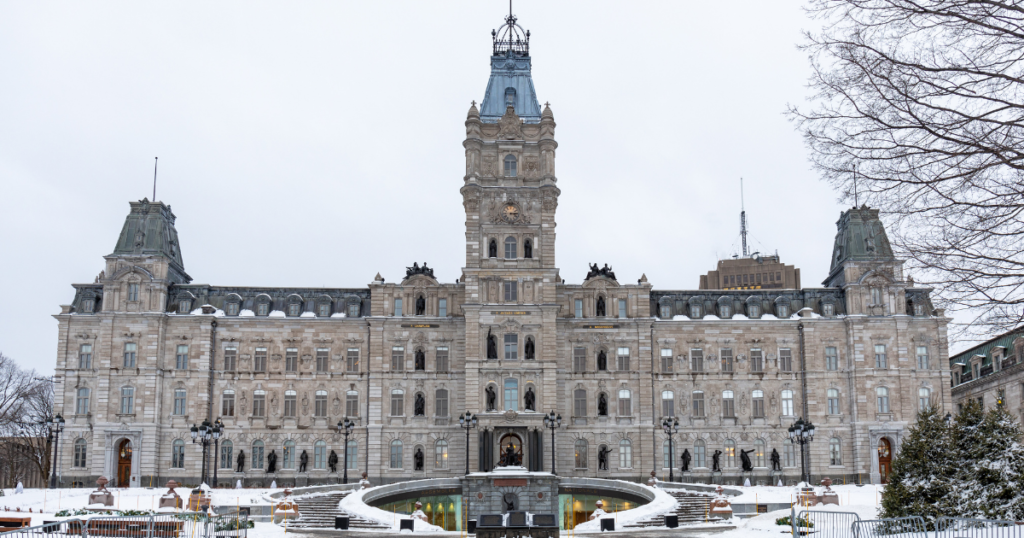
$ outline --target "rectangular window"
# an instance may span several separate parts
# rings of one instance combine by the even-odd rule
[[[794,403],[793,396],[794,394],[792,390],[784,390],[781,392],[782,400],[782,416],[794,416]]]
[[[139,283],[128,283],[128,301],[134,302],[138,301],[139,291]]]
[[[394,316],[398,317],[402,317],[403,313],[402,306],[402,299],[394,299]]]
[[[137,343],[126,343],[124,347],[124,368],[132,368],[136,367]]]
[[[390,444],[390,468],[395,469],[402,469],[402,445],[400,441],[396,440]]]
[[[448,405],[448,390],[441,389],[436,391],[435,396],[435,416],[440,417],[445,417],[449,416]]]
[[[728,418],[735,418],[735,403],[734,394],[732,390],[723,391],[723,396],[722,400],[723,404],[723,417]]]
[[[795,448],[792,443],[783,443],[783,467],[796,467],[796,459]]]
[[[674,393],[671,391],[662,391],[662,413],[664,417],[674,417]]]
[[[76,414],[81,415],[89,414],[89,388],[80,388],[77,390],[76,407]]]
[[[631,405],[631,392],[625,389],[619,390],[619,409],[618,416],[627,417],[632,416]]]
[[[255,390],[253,398],[253,417],[265,417],[265,391],[261,390]]]
[[[182,389],[174,389],[174,394],[173,415],[186,415],[186,390]]]
[[[887,368],[886,347],[887,346],[880,344],[874,346],[875,352],[875,356],[876,368]]]
[[[221,415],[224,416],[230,417],[234,416],[235,410],[235,395],[233,390],[225,390],[222,396],[222,406]]]
[[[515,379],[506,379],[504,383],[504,411],[517,411],[518,397],[518,381]]]
[[[286,390],[284,397],[284,416],[288,418],[292,418],[296,417],[297,401],[297,395],[295,391],[291,390]]]
[[[764,400],[763,391],[759,390],[754,390],[752,393],[752,416],[755,418],[764,418]]]
[[[267,348],[263,347],[259,347],[255,349],[253,365],[254,372],[265,372],[267,365]]]
[[[723,373],[730,373],[734,371],[734,362],[732,350],[729,348],[724,348],[720,350],[720,356],[721,368]]]
[[[573,350],[573,371],[577,373],[586,372],[586,348],[582,347],[575,347]]]
[[[504,358],[507,360],[518,360],[518,334],[506,334],[504,337]]]
[[[436,348],[436,371],[441,372],[449,372],[449,348],[445,346]]]
[[[764,371],[763,366],[763,357],[761,349],[755,348],[750,350],[751,356],[751,372],[759,373]]]
[[[617,355],[618,371],[630,371],[630,362],[629,351],[630,351],[628,347],[619,347],[617,350]]]
[[[355,348],[350,348],[347,350],[346,363],[346,370],[349,372],[359,372],[359,349]]]
[[[583,389],[576,389],[574,392],[574,404],[573,408],[575,417],[587,417],[587,402],[586,391]]]
[[[917,346],[917,357],[918,369],[929,369],[929,362],[928,351],[926,346]]]
[[[298,348],[287,348],[285,355],[285,372],[297,372],[298,368]]]
[[[839,395],[838,389],[827,389],[827,408],[828,414],[836,415],[840,414]]]
[[[701,391],[694,391],[692,400],[693,410],[693,416],[696,417],[701,418],[705,417],[705,410],[704,393]]]
[[[704,368],[703,355],[703,349],[691,349],[691,370],[694,372],[703,372]]]
[[[359,404],[358,391],[351,390],[346,392],[346,417],[359,417]]]
[[[787,348],[783,348],[779,350],[779,367],[781,371],[788,372],[792,372],[792,357],[791,350]]]
[[[329,348],[317,348],[316,351],[316,371],[322,373],[329,371],[329,355],[330,351]]]
[[[627,303],[626,299],[617,299],[618,307],[618,318],[627,318],[627,313],[626,306],[627,308]]]
[[[349,440],[347,444],[346,457],[344,464],[349,470],[353,470],[358,469],[358,441],[354,440]]]
[[[404,371],[404,347],[400,346],[396,346],[392,348],[391,363],[391,367],[392,371]]]
[[[236,303],[228,303],[226,306],[226,314],[229,316],[237,316],[239,313],[240,304]]]
[[[314,412],[316,417],[327,417],[327,391],[316,391],[315,396],[315,407]]]
[[[188,345],[177,345],[176,362],[176,369],[183,370],[188,369],[188,352],[189,348]]]
[[[323,303],[318,306],[318,317],[330,317],[331,304],[329,303]]]
[[[517,258],[517,243],[514,239],[510,237],[505,239],[504,245],[505,249],[504,254],[504,259],[513,260]],[[506,166],[509,164],[506,160]],[[514,173],[513,175],[509,177],[514,177]]]
[[[662,372],[667,373],[671,373],[673,370],[673,353],[671,349],[662,348],[661,351],[661,366]]]
[[[297,303],[293,303],[288,305],[288,317],[298,317],[300,314],[301,304]]]
[[[504,302],[517,302],[517,281],[504,281]]]
[[[836,347],[829,346],[825,348],[826,368],[827,370],[834,371],[838,370],[838,353]]]
[[[87,369],[91,368],[92,344],[84,344],[80,346],[79,363],[78,367],[81,369]]]
[[[582,303],[583,303],[581,299],[576,299],[574,302],[574,310],[575,318],[580,319],[578,318],[583,318],[583,310]]]
[[[237,359],[237,347],[226,347],[224,353],[224,371],[233,371],[236,369]]]
[[[121,408],[120,413],[125,415],[133,413],[134,392],[134,388],[130,387],[123,387],[121,390]]]
[[[439,299],[439,308],[438,306],[439,313],[439,317],[447,317],[447,299]]]
[[[360,304],[358,303],[348,304],[348,310],[347,317],[351,317],[354,318],[359,317],[360,313]]]

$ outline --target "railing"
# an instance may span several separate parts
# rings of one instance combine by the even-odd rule
[[[858,514],[850,512],[840,512],[803,510],[795,517],[791,517],[792,536],[799,536],[803,534],[812,534],[816,537],[827,538],[845,538],[852,535],[853,523],[861,521]]]
[[[134,516],[95,517],[86,519],[72,519],[49,522],[39,526],[18,529],[0,534],[5,538],[54,538],[61,536],[136,538],[247,538],[247,530],[250,524],[245,514],[236,514],[210,517],[204,513],[189,513]]]
[[[901,538],[928,538],[928,532],[923,518],[919,516],[860,521],[853,522],[853,538],[860,538],[888,537],[896,534]]]
[[[961,518],[940,517],[936,522],[934,536],[936,538],[1019,538],[1024,537],[1024,526],[1018,525],[1013,521],[1001,520],[988,520]]]
[[[946,517],[940,517],[933,523],[927,522],[921,517],[917,516],[871,520],[861,520],[857,514],[849,512],[838,512],[801,510],[798,515],[795,506],[791,511],[790,521],[792,536],[812,536],[819,538],[1024,538],[1024,525],[1007,520],[992,520]]]

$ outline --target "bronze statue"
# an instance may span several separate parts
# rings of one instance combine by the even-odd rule
[[[418,263],[414,262],[413,266],[407,268],[406,278],[416,275],[422,274],[427,276],[434,277],[433,269],[428,267],[426,261],[421,268]]]
[[[504,466],[514,466],[516,462],[515,448],[511,440],[506,448],[503,463]]]
[[[607,397],[604,393],[600,393],[598,400],[598,416],[607,416]]]
[[[772,471],[781,471],[780,456],[776,449],[773,448],[771,456]]]
[[[525,360],[535,360],[535,347],[534,342],[532,338],[528,338],[525,345]]]
[[[532,257],[532,243],[529,239],[524,242],[524,258],[531,259]]]
[[[308,461],[308,457],[307,453],[304,449],[300,456],[300,465],[299,472],[306,472]]]
[[[277,456],[276,455],[276,451],[272,450],[267,457],[268,468],[267,469],[267,473],[275,473],[276,471]]]
[[[486,395],[487,403],[487,411],[496,411],[496,393],[493,385],[489,385],[485,391]]]
[[[530,411],[535,411],[535,395],[531,386],[527,390],[524,396],[524,406],[525,410]]]
[[[598,353],[597,362],[597,369],[600,371],[607,371],[607,358],[606,353],[603,349]]]
[[[415,353],[414,368],[418,371],[425,371],[425,352],[421,349],[417,349]]]
[[[489,258],[496,258],[497,256],[497,245],[496,241],[492,239],[489,245],[489,249],[488,254]]]
[[[712,457],[713,464],[712,468],[713,472],[721,472],[720,465],[720,457],[723,452],[719,450],[715,450]]]
[[[424,459],[424,455],[422,449],[418,447],[414,455],[414,460],[415,470],[419,471],[423,470]]]
[[[599,297],[596,304],[596,317],[606,317],[606,308],[605,301],[603,297]]]
[[[496,338],[489,329],[487,337],[487,359],[497,359],[498,357],[496,345]]]
[[[423,393],[417,393],[415,397],[414,410],[414,416],[425,416],[425,399]]]
[[[749,472],[753,470],[753,466],[748,454],[754,452],[754,449],[749,450],[741,450],[741,460],[742,470],[745,472]]]
[[[599,470],[608,470],[608,455],[613,451],[610,449],[605,445],[601,445],[598,452],[598,456]]]
[[[245,455],[243,450],[239,450],[236,460],[236,472],[244,472]]]
[[[417,298],[415,305],[415,315],[422,316],[425,312],[425,300],[422,295]]]
[[[613,280],[617,280],[614,273],[609,265],[605,264],[603,268],[599,268],[597,264],[589,264],[590,268],[585,280],[589,280],[591,278],[599,276],[604,276]]]
[[[328,458],[328,465],[330,469],[330,472],[337,472],[337,465],[339,461],[338,456],[334,450],[331,450],[330,454]]]
[[[691,456],[688,449],[684,449],[683,453],[681,457],[682,460],[681,471],[685,472],[689,472],[689,468],[691,461]]]

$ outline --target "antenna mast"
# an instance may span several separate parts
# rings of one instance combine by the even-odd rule
[[[859,198],[857,182],[857,166],[858,165],[854,164],[853,169],[853,183],[855,199],[855,207],[859,206]]]
[[[157,173],[158,157],[155,157],[154,168],[153,192],[153,202],[156,202],[156,191]]]
[[[742,176],[740,180],[741,192],[741,213],[740,217],[742,244],[742,254],[745,259],[748,255],[747,238],[747,231],[743,193],[743,179]]]

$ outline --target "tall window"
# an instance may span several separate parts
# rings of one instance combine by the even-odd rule
[[[349,372],[359,372],[359,348],[350,348],[347,350],[346,361],[346,370]]]
[[[918,401],[919,399],[919,411],[923,412],[928,409],[931,405],[931,392],[929,388],[923,388],[923,387],[919,389]]]
[[[264,469],[264,453],[265,447],[264,442],[260,440],[257,440],[253,442],[251,450],[251,461],[250,468],[254,470],[260,470]]]
[[[575,468],[580,469],[586,469],[588,466],[588,445],[586,440],[582,439],[577,439],[574,444],[575,462]]]
[[[796,459],[795,448],[792,443],[783,443],[783,467],[792,467],[796,466]]]
[[[617,347],[617,355],[618,371],[630,371],[630,362],[629,351],[630,351],[628,347]]]
[[[234,390],[228,389],[223,392],[222,397],[222,405],[221,416],[233,417],[235,413],[235,394]]]
[[[224,371],[233,371],[236,369],[237,359],[237,347],[227,347],[224,351]]]
[[[286,390],[284,396],[284,417],[291,418],[296,417],[297,399],[297,393],[293,390]]]
[[[285,359],[285,372],[297,372],[298,368],[298,348],[286,348]]]
[[[662,392],[662,415],[665,417],[674,417],[674,391],[666,390]]]
[[[504,240],[504,259],[516,259],[517,255],[517,242],[515,238],[510,236]]]
[[[394,301],[394,316],[399,317],[403,317],[403,308],[402,299],[396,298]]]
[[[74,454],[73,467],[83,468],[86,467],[87,446],[86,439],[80,438],[75,440],[74,445]]]
[[[517,281],[513,280],[503,282],[504,294],[504,302],[517,302]]]
[[[705,415],[705,406],[704,395],[703,391],[693,391],[692,396],[693,416],[699,418],[703,418]]]
[[[315,393],[315,417],[327,417],[327,390],[317,390]]]
[[[358,441],[354,440],[349,440],[347,444],[345,466],[352,471],[358,468]]]
[[[518,334],[504,334],[504,358],[507,360],[518,360]]]
[[[131,302],[135,302],[139,300],[139,283],[128,283],[128,298],[127,300]]]
[[[327,448],[325,441],[319,440],[314,443],[314,469],[326,469],[326,464],[327,456],[326,452]]]
[[[669,468],[674,466],[674,456],[672,453],[672,449],[674,448],[667,438],[663,443],[663,468]]]
[[[444,389],[437,389],[435,392],[435,416],[441,417],[445,417],[449,416],[448,401],[448,390]]]
[[[837,438],[831,438],[829,443],[830,465],[834,466],[838,466],[842,465],[841,446],[841,441]]]
[[[881,289],[877,287],[870,288],[872,305],[882,305],[882,296]]]
[[[728,418],[735,418],[735,400],[733,391],[729,390],[725,390],[722,394],[722,405],[723,417]]]
[[[695,441],[694,448],[694,467],[699,468],[706,468],[706,445],[704,441],[700,439]]]
[[[736,456],[736,442],[732,439],[726,439],[724,446],[724,466],[727,468],[735,468],[736,464],[735,462]]]
[[[253,417],[265,417],[265,412],[266,406],[265,404],[266,394],[264,390],[254,390],[253,395]]]
[[[573,350],[573,371],[577,373],[586,372],[586,348],[582,347],[575,347]]]
[[[827,406],[828,414],[836,415],[840,414],[839,389],[827,389]]]
[[[884,344],[878,344],[874,346],[875,356],[876,368],[887,368],[886,347]]]
[[[766,444],[763,439],[757,438],[754,442],[754,459],[753,463],[755,467],[765,467],[765,456]]]
[[[629,417],[627,416],[632,416],[631,397],[631,391],[626,389],[620,389],[618,393],[618,416]]]
[[[391,363],[391,367],[392,371],[404,371],[404,346],[395,346],[392,348]]]
[[[92,344],[84,344],[80,346],[79,363],[78,367],[81,369],[87,369],[91,368]]]
[[[619,443],[619,467],[628,469],[633,467],[632,462],[632,450],[631,441],[627,439],[621,439]]]
[[[222,440],[219,444],[220,453],[219,458],[219,463],[220,469],[231,469],[233,461],[233,443],[229,440]]]
[[[267,348],[263,347],[256,347],[254,355],[254,372],[265,372],[267,368]]]
[[[346,417],[359,417],[359,401],[358,392],[354,390],[346,391]]]
[[[435,444],[435,469],[448,469],[448,442],[444,440],[438,440]]]
[[[763,372],[763,357],[761,349],[757,348],[750,349],[751,359],[751,372]]]
[[[788,372],[792,372],[792,357],[791,350],[787,348],[779,349],[779,366],[781,371]]]
[[[447,317],[447,299],[441,298],[438,302],[438,317]]]
[[[890,412],[889,401],[889,390],[885,387],[878,387],[876,390],[877,412],[885,414]]]
[[[287,440],[284,444],[283,451],[282,468],[287,469],[295,469],[295,442],[292,440]]]
[[[624,299],[617,299],[618,309],[618,318],[627,318],[627,301]]]
[[[585,389],[575,389],[574,392],[573,404],[574,416],[577,417],[587,417],[587,394]]]
[[[929,362],[928,351],[926,346],[917,346],[917,359],[918,369],[929,369]]]
[[[180,439],[175,439],[172,444],[172,468],[184,468],[184,441]]]
[[[124,368],[132,368],[136,367],[137,349],[137,344],[129,342],[125,344],[124,349]]]
[[[838,356],[837,347],[829,346],[825,348],[826,369],[832,371],[838,370]]]
[[[694,372],[701,372],[704,370],[703,351],[702,349],[691,349],[691,370]]]
[[[515,379],[506,379],[504,382],[504,409],[507,410],[517,411],[518,397],[518,381]]]
[[[446,345],[441,347],[437,347],[436,352],[436,371],[441,372],[449,372],[449,349]]]
[[[78,388],[76,396],[76,414],[81,415],[89,414],[89,388]]]
[[[175,389],[174,392],[173,415],[185,415],[187,411],[186,406],[186,389]]]
[[[188,355],[189,345],[177,345],[176,356],[176,369],[180,370],[184,370],[188,369]]]
[[[134,397],[134,387],[122,387],[121,392],[121,404],[120,413],[125,415],[133,413]]]
[[[504,177],[517,177],[517,161],[515,156],[511,155],[507,155],[504,159]],[[511,97],[514,99],[514,92]]]
[[[393,389],[391,392],[391,416],[404,416],[404,391],[400,389]]]
[[[762,390],[754,390],[752,393],[752,416],[755,418],[764,418],[764,394]]]
[[[329,369],[329,352],[330,352],[328,348],[317,348],[316,351],[316,368],[317,372],[327,372]]]
[[[722,372],[726,373],[730,373],[734,371],[734,360],[732,350],[729,348],[724,348],[720,350],[720,359]]]
[[[673,353],[671,349],[662,348],[660,353],[661,355],[661,368],[663,373],[669,373],[673,371]]]
[[[402,469],[403,460],[403,445],[401,440],[395,439],[390,443],[390,468],[395,469]]]
[[[794,416],[794,392],[791,390],[781,390],[782,408],[782,415],[787,417]]]

